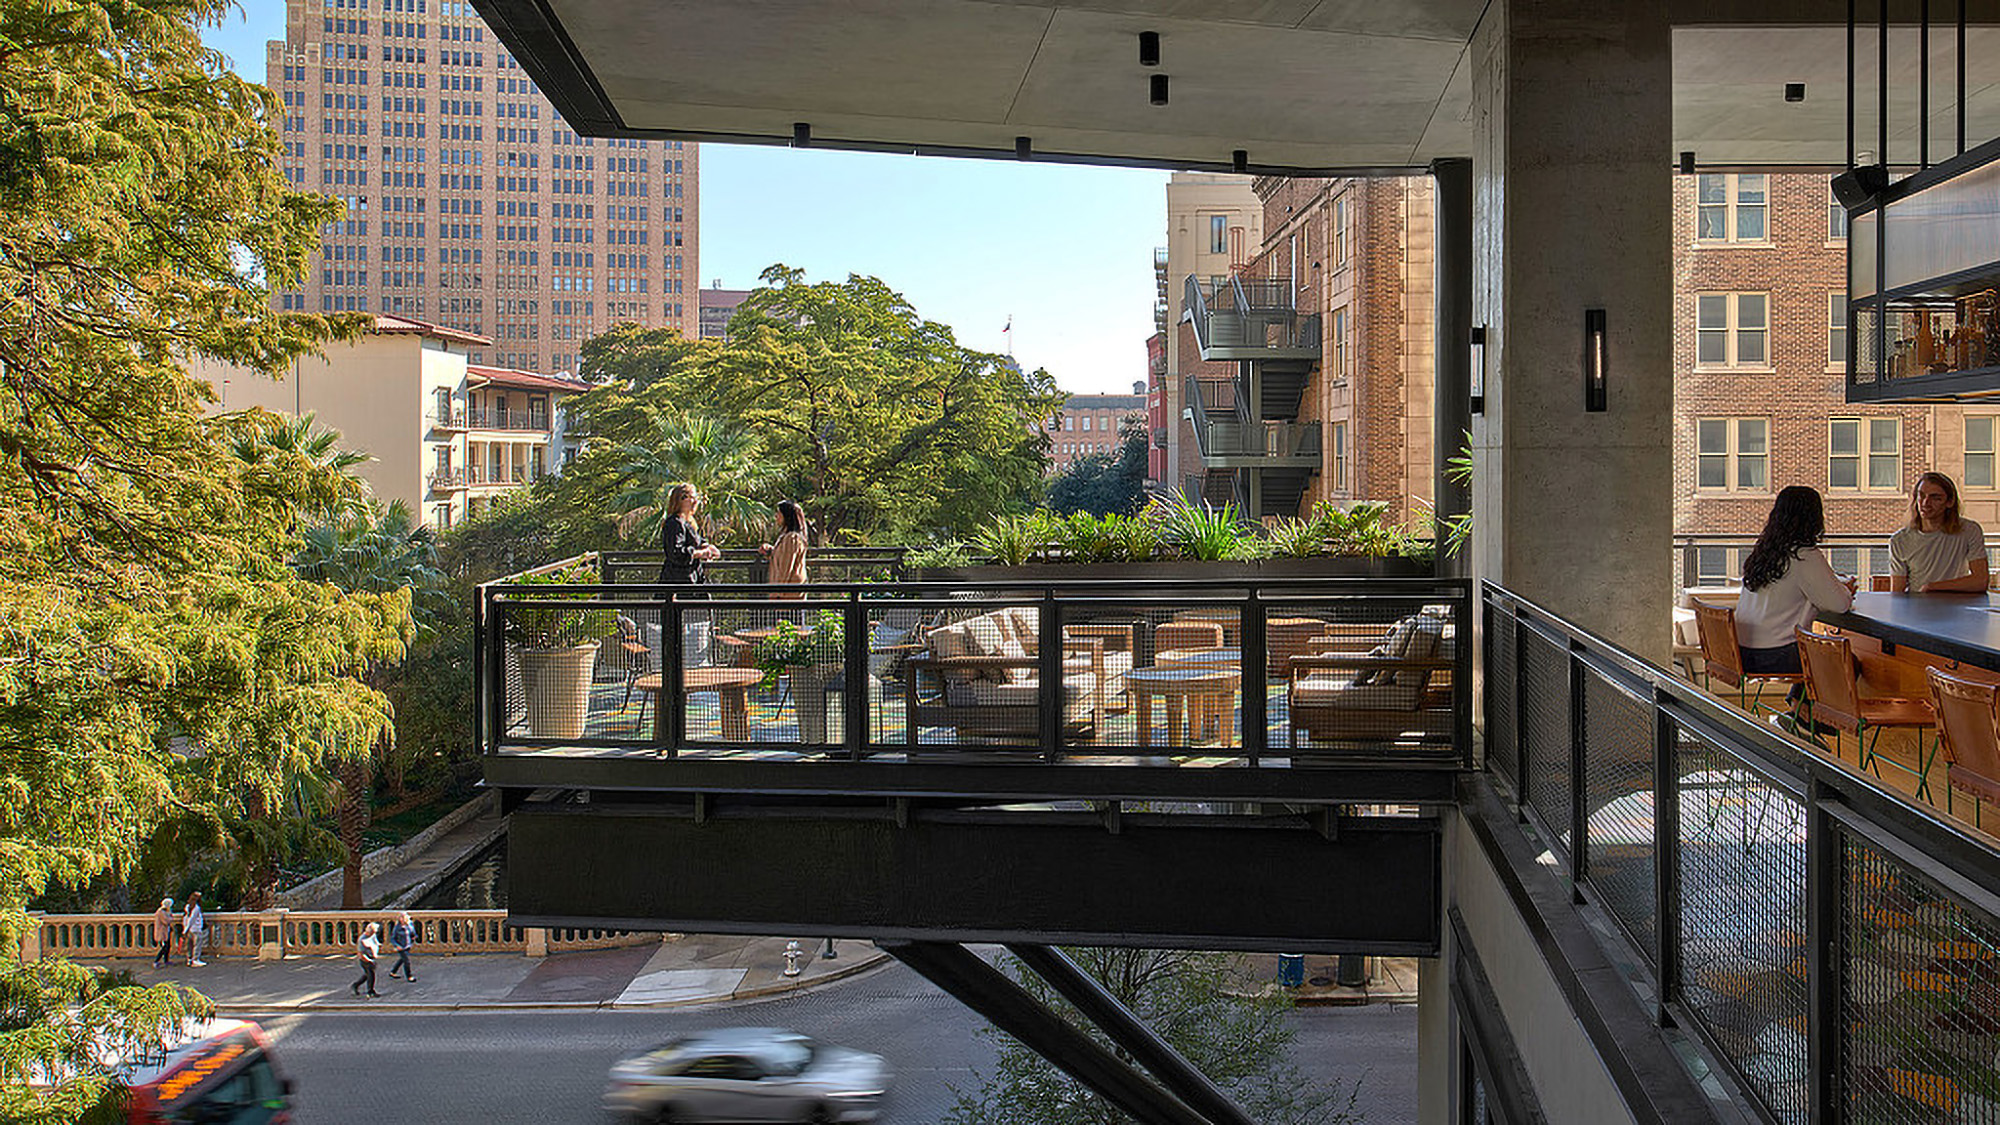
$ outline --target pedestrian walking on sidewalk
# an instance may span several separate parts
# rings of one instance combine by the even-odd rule
[[[397,977],[399,968],[407,981],[414,982],[414,973],[410,961],[410,952],[416,939],[416,931],[408,911],[398,912],[397,918],[390,931],[390,945],[397,955],[397,959],[387,975]]]
[[[376,990],[375,973],[380,944],[379,936],[379,923],[371,921],[365,925],[357,944],[357,957],[361,976],[351,985],[351,991],[358,997],[365,983],[369,997],[376,997],[381,994]]]
[[[175,933],[175,920],[173,910],[173,899],[163,898],[153,916],[151,930],[152,939],[157,945],[154,968],[164,967],[169,964]]]
[[[188,965],[201,968],[206,963],[201,958],[205,936],[205,917],[201,905],[201,892],[195,891],[190,893],[184,916],[183,927],[186,938]]]

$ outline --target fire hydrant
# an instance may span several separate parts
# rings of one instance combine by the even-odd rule
[[[798,942],[794,940],[787,943],[784,953],[786,964],[782,974],[787,977],[794,977],[799,976],[801,972],[800,961],[803,953]]]

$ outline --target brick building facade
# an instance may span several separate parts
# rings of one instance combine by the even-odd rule
[[[1071,394],[1051,425],[1043,427],[1051,440],[1049,472],[1056,473],[1064,472],[1079,458],[1094,454],[1115,455],[1121,447],[1120,424],[1129,416],[1144,417],[1148,407],[1147,397],[1143,392],[1129,395],[1097,394]]]
[[[1318,316],[1321,351],[1299,406],[1299,423],[1320,423],[1320,467],[1299,501],[1302,512],[1323,499],[1343,505],[1373,500],[1388,504],[1394,520],[1417,526],[1433,493],[1433,326],[1434,322],[1433,191],[1428,178],[1350,179],[1262,177],[1253,184],[1264,205],[1264,240],[1242,271],[1245,276],[1282,282],[1293,293],[1300,316]],[[1182,360],[1183,372],[1220,378],[1234,374],[1235,364]],[[1180,323],[1182,356],[1198,357],[1191,324]],[[1182,420],[1183,440],[1193,449],[1190,423]]]
[[[1849,405],[1844,398],[1846,235],[1844,212],[1832,201],[1825,174],[1704,174],[1675,177],[1675,529],[1680,534],[1756,535],[1779,488],[1802,483],[1822,491],[1829,533],[1885,536],[1907,518],[1907,491],[1918,472],[1936,468],[1960,483],[1964,512],[1990,530],[2000,526],[2000,490],[1995,489],[1994,442],[1999,408],[1944,403],[1905,406]],[[1742,549],[1710,546],[1695,564],[1705,581],[1738,575]],[[1840,548],[1832,560],[1843,571],[1880,572],[1885,561]]]

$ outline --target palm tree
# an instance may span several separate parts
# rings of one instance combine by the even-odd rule
[[[333,585],[348,593],[383,593],[409,588],[415,592],[412,611],[420,634],[432,626],[436,608],[430,595],[442,587],[444,579],[439,567],[433,530],[420,524],[400,499],[385,508],[374,502],[350,506],[326,522],[305,529],[293,566],[303,577]],[[339,832],[344,854],[343,909],[363,908],[361,893],[361,844],[369,816],[367,790],[377,746],[369,754],[346,757],[334,768],[341,787],[338,810]],[[376,685],[385,668],[371,667],[363,678]]]
[[[656,417],[654,431],[644,441],[623,443],[605,451],[620,489],[613,501],[619,536],[629,539],[636,528],[657,522],[664,515],[669,494],[675,483],[691,482],[703,495],[702,521],[710,530],[745,529],[768,517],[767,492],[778,474],[762,461],[759,440],[749,431],[727,427],[715,419],[679,411],[665,411]]]

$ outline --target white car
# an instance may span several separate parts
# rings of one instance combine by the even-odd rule
[[[762,1122],[850,1123],[875,1121],[889,1082],[889,1068],[880,1056],[822,1043],[796,1032],[774,1028],[733,1028],[691,1034],[612,1066],[604,1108],[643,1121],[681,1123]]]

